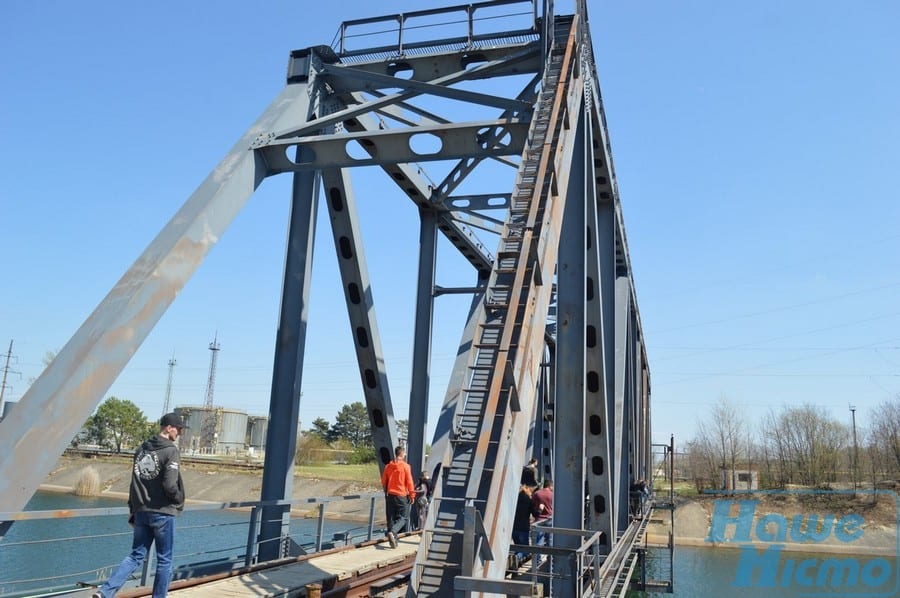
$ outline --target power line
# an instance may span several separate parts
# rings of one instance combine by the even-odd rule
[[[888,284],[855,291],[838,295],[816,299],[804,302],[780,306],[764,310],[734,315],[719,319],[687,324],[665,329],[653,331],[654,334],[660,334],[692,328],[728,322],[735,320],[749,318],[757,316],[780,312],[838,300],[850,297],[900,286],[900,281],[896,281]]]

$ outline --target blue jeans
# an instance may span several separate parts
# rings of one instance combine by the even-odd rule
[[[513,529],[512,534],[512,540],[514,544],[525,545],[530,545],[530,534],[529,530],[517,530]],[[515,554],[518,559],[521,560],[525,557],[527,553],[518,550]]]
[[[99,589],[104,598],[113,598],[116,592],[120,589],[148,555],[150,547],[155,542],[157,559],[152,598],[165,598],[167,594],[173,567],[173,553],[175,522],[175,516],[159,513],[142,511],[135,513],[132,551],[121,563],[115,572]]]

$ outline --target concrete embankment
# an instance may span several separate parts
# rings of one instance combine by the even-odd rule
[[[189,503],[194,502],[248,502],[260,500],[262,481],[262,469],[238,469],[215,463],[193,463],[185,460],[182,464],[182,474]],[[127,499],[131,473],[131,463],[128,457],[104,457],[89,459],[78,457],[63,456],[42,485],[40,490],[60,492],[73,492],[86,467],[93,467],[99,473],[101,496],[123,499],[123,507]],[[351,480],[321,479],[300,474],[294,477],[292,498],[296,500],[361,494],[381,491],[377,485]],[[353,500],[330,503],[325,510],[329,517],[364,520],[368,519],[368,501]],[[302,505],[294,509],[295,514],[314,514],[315,505]],[[376,500],[376,521],[383,520],[383,501]]]
[[[871,496],[851,497],[844,495],[815,497],[815,501],[806,501],[794,496],[788,498],[754,494],[754,496],[710,497],[677,500],[674,521],[674,541],[676,545],[715,548],[739,549],[749,543],[763,549],[775,543],[787,551],[839,554],[898,556],[897,504],[892,495],[882,495],[873,503]],[[647,539],[650,544],[666,544],[668,540],[669,511],[659,510],[654,513],[654,521],[648,528]],[[825,538],[819,541],[796,542],[791,540],[807,533],[811,521],[813,531],[822,530],[826,521],[830,521],[831,532],[819,534]],[[847,534],[833,531],[841,525],[852,531],[852,540]],[[743,517],[738,501],[752,501],[752,505],[746,503]],[[717,533],[710,533],[714,526]]]

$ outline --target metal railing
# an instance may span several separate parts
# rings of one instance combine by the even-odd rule
[[[296,514],[299,509],[304,515],[292,518],[293,523],[315,521],[314,525],[307,524],[276,541],[290,543],[295,554],[306,554],[372,540],[375,533],[375,510],[382,493],[365,493],[353,495],[292,500],[191,504],[185,508],[186,519],[197,518],[199,523],[178,526],[176,548],[187,545],[188,552],[176,554],[173,580],[191,578],[248,567],[258,563],[259,545],[258,537],[263,507],[287,506]],[[16,572],[24,577],[0,580],[0,596],[34,596],[36,592],[50,595],[97,584],[110,575],[119,561],[98,563],[96,551],[91,549],[92,543],[116,543],[120,558],[126,556],[132,531],[123,524],[129,513],[128,507],[45,510],[0,513],[0,522],[6,525],[44,522],[48,528],[58,531],[57,521],[85,518],[84,525],[98,532],[65,537],[43,533],[17,540],[8,538],[0,543],[0,561],[9,560],[17,549],[44,555],[41,565],[48,574],[39,576]],[[136,581],[142,586],[152,583],[153,566],[148,556]],[[327,507],[349,501],[360,502],[359,509],[332,511],[332,518],[328,517]],[[82,555],[77,561],[70,559],[71,571],[61,566],[55,556],[63,553]],[[225,511],[233,513],[247,512],[247,519],[233,517],[202,521]],[[210,539],[197,549],[183,539],[201,535]],[[237,528],[246,526],[246,536]],[[116,518],[102,523],[102,518]]]
[[[424,47],[457,45],[470,48],[480,41],[501,37],[529,36],[537,33],[538,13],[538,0],[488,0],[476,3],[345,21],[341,24],[331,46],[342,58],[365,54],[387,54],[400,56],[411,50]],[[466,26],[465,33],[454,35],[435,41],[434,36],[428,41],[411,39],[411,32],[426,29],[460,28]],[[497,24],[526,16],[532,20],[529,27],[503,30],[495,27],[495,31],[479,32],[477,27],[486,23]],[[511,11],[499,14],[490,10],[497,7],[526,4],[530,5],[530,10]],[[363,41],[358,48],[350,49],[347,43],[351,41]],[[385,44],[370,40],[393,39],[393,43]]]

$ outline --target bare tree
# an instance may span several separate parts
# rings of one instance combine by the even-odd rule
[[[710,413],[709,418],[699,422],[696,437],[689,445],[699,453],[698,459],[704,463],[706,472],[710,479],[722,478],[719,472],[731,469],[731,488],[736,488],[736,470],[738,460],[746,457],[745,439],[749,438],[745,431],[747,427],[743,418],[733,403],[722,395]],[[725,479],[721,479],[720,487],[724,488],[728,485]]]
[[[881,470],[882,475],[895,477],[900,471],[900,394],[893,399],[883,402],[874,408],[872,414],[871,436],[870,440],[873,445],[873,450],[869,452],[877,458],[876,466]]]
[[[849,433],[847,427],[833,418],[822,408],[807,404],[799,407],[786,407],[777,416],[771,411],[766,421],[765,435],[767,448],[773,455],[778,473],[777,481],[780,486],[790,483],[798,483],[814,486],[836,481],[838,471],[845,455]]]

